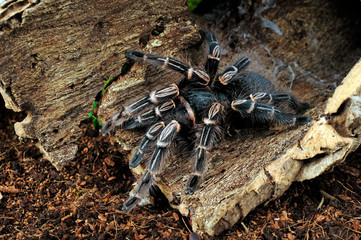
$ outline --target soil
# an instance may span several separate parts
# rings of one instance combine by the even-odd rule
[[[32,140],[20,141],[14,132],[13,124],[25,116],[21,113],[15,113],[4,108],[4,103],[1,99],[0,104],[0,200],[0,239],[174,239],[197,239],[202,237],[192,233],[189,227],[191,219],[183,217],[176,211],[163,204],[139,207],[129,213],[121,212],[121,205],[126,199],[134,181],[124,158],[110,142],[107,137],[100,135],[87,120],[81,124],[82,136],[78,143],[80,147],[76,159],[59,173],[46,159],[44,159]],[[283,239],[361,239],[361,149],[358,149],[341,165],[313,180],[293,184],[283,197],[259,207],[231,229],[212,239]]]

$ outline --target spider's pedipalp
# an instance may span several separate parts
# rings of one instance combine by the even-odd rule
[[[218,79],[223,85],[226,85],[230,83],[235,75],[239,72],[246,68],[250,63],[251,61],[249,57],[243,56],[232,66],[227,67],[219,76]]]
[[[188,181],[186,189],[186,194],[193,194],[196,189],[197,189],[199,185],[205,168],[207,150],[208,152],[214,143],[214,141],[220,133],[219,134],[219,129],[218,124],[220,123],[221,117],[224,107],[220,103],[216,102],[217,103],[213,103],[208,112],[208,116],[203,119],[203,124],[200,136],[198,140],[198,145],[196,151],[196,159],[192,175]]]
[[[251,100],[243,99],[237,99],[232,102],[232,109],[240,113],[243,118],[249,118],[256,122],[265,123],[273,123],[285,125],[296,125],[305,124],[313,120],[309,117],[305,116],[298,116],[287,113],[274,106],[268,104],[255,102]]]
[[[136,167],[143,161],[144,157],[144,156],[150,149],[150,148],[153,144],[165,126],[164,122],[159,122],[154,124],[149,128],[141,142],[137,150],[133,155],[129,165],[130,165],[131,169]]]

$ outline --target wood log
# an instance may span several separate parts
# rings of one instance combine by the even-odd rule
[[[221,145],[212,150],[203,183],[193,196],[184,194],[184,186],[193,165],[187,156],[171,156],[164,165],[164,172],[159,175],[159,186],[173,206],[183,214],[191,217],[194,231],[211,235],[215,235],[230,227],[260,204],[280,196],[295,181],[301,181],[315,177],[342,160],[360,144],[360,62],[352,70],[332,99],[326,104],[334,80],[330,75],[343,73],[352,61],[351,57],[339,61],[340,53],[336,51],[346,36],[344,31],[332,32],[342,27],[327,8],[329,4],[323,1],[289,9],[281,6],[263,14],[256,25],[245,21],[240,24],[237,34],[219,34],[225,53],[222,57],[222,67],[233,61],[242,54],[250,56],[254,62],[251,68],[273,79],[273,69],[284,69],[277,74],[278,82],[292,77],[289,67],[297,74],[292,89],[301,99],[312,103],[312,109],[305,114],[314,117],[314,122],[307,125],[289,129],[244,129],[237,138],[226,138]],[[16,111],[25,111],[28,117],[14,126],[19,137],[30,137],[39,141],[38,145],[58,169],[73,158],[77,150],[76,140],[81,136],[78,125],[91,111],[95,96],[103,89],[105,79],[120,75],[122,66],[127,62],[123,54],[126,49],[135,49],[188,60],[195,59],[192,64],[201,62],[200,38],[197,26],[191,22],[183,1],[85,1],[81,0],[63,1],[10,1],[1,6],[0,19],[0,91],[8,107]],[[141,94],[179,80],[175,74],[136,64],[128,73],[119,77],[105,92],[100,102],[98,117],[103,123],[124,105]],[[119,144],[120,150],[131,155],[142,137],[143,131],[125,131],[118,129],[113,135]],[[267,18],[284,31],[282,35],[269,28],[262,28],[262,22]],[[317,17],[322,15],[330,18],[321,26],[316,25]],[[342,56],[357,56],[359,52],[350,50],[342,52]],[[133,170],[139,179],[144,170],[143,165]],[[333,38],[323,37],[331,33]],[[265,39],[265,44],[258,39]]]
[[[124,54],[126,49],[137,47],[151,41],[154,46],[162,44],[169,46],[164,49],[166,54],[176,53],[186,48],[198,40],[197,29],[189,20],[186,3],[182,0],[160,1],[86,1],[82,0],[62,1],[22,1],[1,1],[0,12],[0,92],[5,100],[6,107],[18,111],[25,111],[27,116],[23,121],[15,124],[16,133],[23,138],[32,138],[38,141],[38,146],[57,169],[61,169],[63,164],[73,159],[78,149],[76,141],[80,136],[79,124],[91,111],[96,96],[104,87],[105,80],[120,74],[122,67],[126,61]],[[166,35],[161,42],[152,41],[153,34],[159,34],[164,31]]]

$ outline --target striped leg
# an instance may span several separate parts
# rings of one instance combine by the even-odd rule
[[[263,103],[255,102],[251,100],[243,99],[237,99],[232,102],[232,109],[240,113],[242,117],[247,118],[251,118],[254,122],[267,123],[273,123],[285,125],[299,125],[309,123],[312,119],[307,116],[298,116],[287,113],[274,106],[267,104]]]
[[[205,65],[205,69],[209,75],[211,80],[213,79],[217,72],[219,64],[221,53],[220,45],[216,36],[213,32],[211,32],[206,34],[206,40],[208,47],[207,54],[208,52],[208,57]]]
[[[133,117],[129,118],[123,122],[122,127],[126,130],[130,130],[132,129],[150,125],[156,122],[160,119],[162,118],[172,110],[175,108],[175,104],[173,100],[170,100],[157,106],[152,109],[148,110],[136,117]]]
[[[137,167],[143,160],[144,159],[144,155],[148,152],[160,133],[164,129],[165,125],[164,122],[158,122],[150,127],[146,133],[139,146],[136,152],[134,153],[130,162],[130,167],[133,168]]]
[[[218,126],[219,122],[220,122],[223,109],[223,106],[219,103],[214,103],[211,107],[208,112],[208,117],[203,119],[203,124],[200,136],[198,140],[198,145],[196,151],[196,159],[195,164],[191,178],[188,181],[186,189],[186,194],[193,194],[198,187],[201,181],[202,176],[205,168],[206,158],[206,154],[210,149],[219,135],[220,135],[220,130]]]
[[[154,64],[160,66],[164,69],[169,69],[180,73],[184,75],[188,80],[196,82],[203,85],[207,85],[210,80],[209,75],[204,70],[197,68],[193,68],[186,64],[180,61],[167,57],[161,57],[156,55],[150,54],[146,54],[142,52],[134,50],[126,50],[126,56],[131,59],[138,61],[143,61],[147,63]]]
[[[148,95],[138,99],[129,105],[125,107],[122,111],[116,114],[107,121],[102,128],[101,131],[102,134],[105,134],[109,132],[115,128],[113,127],[119,126],[126,127],[123,125],[127,122],[130,123],[132,118],[136,116],[142,111],[148,107],[153,104],[160,104],[161,106],[157,108],[162,108],[162,103],[168,102],[173,99],[179,95],[179,87],[175,84],[171,84],[155,91],[150,92]],[[127,128],[130,129],[132,128]]]
[[[180,129],[180,125],[177,121],[173,120],[163,129],[159,136],[157,140],[156,146],[154,150],[146,172],[142,178],[136,189],[134,194],[127,199],[123,206],[123,211],[129,211],[133,209],[145,195],[154,184],[156,184],[156,180],[155,176],[160,170],[163,161],[169,151],[169,149],[176,136]]]
[[[226,85],[233,81],[234,76],[249,65],[251,61],[248,57],[244,56],[242,57],[233,64],[235,65],[227,67],[219,76],[218,80],[224,85]]]
[[[297,113],[300,113],[304,111],[309,108],[309,104],[307,103],[299,102],[292,94],[286,93],[273,93],[257,92],[259,93],[252,94],[250,95],[250,99],[255,102],[257,101],[278,106],[279,106],[285,103],[286,104],[293,110]]]

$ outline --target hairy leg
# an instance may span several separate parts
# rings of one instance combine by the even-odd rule
[[[160,172],[161,165],[166,156],[169,151],[169,149],[175,138],[180,129],[180,125],[177,121],[173,120],[163,129],[158,138],[146,172],[139,183],[133,195],[129,197],[123,206],[122,211],[128,211],[132,210],[149,191],[152,186],[156,184],[156,180],[155,175]]]
[[[307,116],[299,116],[287,113],[274,106],[269,104],[256,102],[246,99],[237,99],[232,102],[232,109],[240,113],[242,117],[250,119],[255,122],[266,123],[273,123],[285,125],[300,125],[308,123],[313,119]]]
[[[130,59],[138,61],[143,61],[146,63],[152,64],[160,66],[164,69],[169,69],[182,74],[186,77],[189,81],[198,83],[202,85],[207,85],[210,80],[209,74],[205,71],[201,69],[197,68],[193,68],[186,64],[180,61],[167,57],[163,57],[151,54],[147,54],[139,51],[133,50],[128,50],[125,55]]]
[[[175,84],[171,84],[167,86],[151,92],[147,95],[136,100],[127,106],[123,108],[120,112],[116,114],[109,119],[107,121],[103,126],[101,130],[101,134],[105,134],[113,130],[117,126],[125,127],[126,121],[128,126],[134,121],[135,117],[138,117],[140,112],[141,112],[148,107],[155,104],[159,104],[158,111],[164,110],[165,112],[167,104],[164,103],[170,103],[170,100],[176,98],[179,94],[179,87]],[[135,126],[127,129],[134,128],[138,126],[143,126],[140,124],[136,124]],[[144,116],[137,120],[141,120],[147,116]],[[153,109],[155,113],[158,109]]]
[[[244,69],[249,65],[251,61],[248,57],[244,56],[239,59],[231,66],[227,67],[220,75],[218,79],[223,85],[226,85],[232,82],[237,73],[241,72]]]
[[[217,103],[213,103],[208,112],[208,116],[203,119],[203,123],[201,132],[200,136],[198,140],[198,145],[196,151],[196,159],[192,175],[187,183],[186,192],[188,194],[193,194],[198,187],[201,181],[202,176],[205,169],[206,157],[207,151],[209,151],[215,141],[220,135],[220,129],[218,125],[221,120],[223,110],[223,106],[219,103],[215,102]]]
[[[283,104],[285,104],[297,113],[301,113],[305,111],[305,110],[309,108],[309,104],[308,103],[300,102],[291,94],[287,93],[274,93],[258,92],[250,95],[250,99],[255,102],[261,102],[269,104],[271,104],[278,107],[279,106]]]
[[[210,33],[203,33],[206,34],[205,39],[208,46],[207,53],[207,60],[205,64],[205,69],[209,76],[212,81],[218,70],[218,69],[221,53],[220,45],[216,36],[213,32],[208,32]]]

